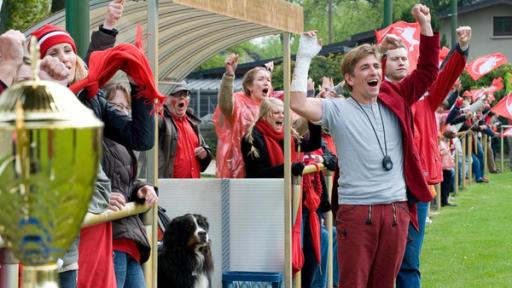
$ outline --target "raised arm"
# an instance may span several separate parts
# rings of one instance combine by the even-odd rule
[[[457,29],[457,37],[458,43],[449,54],[447,62],[443,69],[439,73],[436,79],[429,89],[429,103],[432,111],[435,111],[441,104],[465,68],[467,55],[469,46],[469,42],[471,38],[471,27],[467,26],[462,26]]]
[[[89,57],[92,52],[106,50],[106,49],[114,47],[118,30],[115,28],[124,11],[124,5],[127,0],[114,0],[109,3],[107,7],[107,12],[103,24],[100,25],[98,30],[93,32],[91,35],[91,41],[84,61],[88,64]]]
[[[313,57],[321,50],[321,46],[317,39],[315,32],[307,32],[302,34],[300,39],[299,46],[296,56],[296,60],[295,65],[292,82],[290,87],[291,93],[290,104],[292,110],[301,116],[311,121],[316,122],[321,120],[323,110],[322,105],[322,100],[319,98],[307,98],[307,86],[309,66]]]
[[[412,8],[412,13],[416,20],[420,25],[421,32],[420,39],[420,53],[416,69],[407,77],[400,82],[401,93],[410,106],[424,94],[434,81],[438,74],[439,37],[438,33],[434,34],[432,30],[430,12],[429,8],[421,4],[417,4]]]
[[[0,81],[1,81],[0,85],[7,87],[11,85],[15,78],[16,73],[19,67],[21,66],[23,58],[23,48],[25,40],[24,35],[20,31],[14,30],[10,30],[0,35]],[[3,87],[0,87],[0,93],[3,89]]]
[[[234,101],[233,98],[233,84],[239,55],[232,53],[226,58],[225,63],[225,67],[226,71],[222,78],[218,96],[218,104],[221,111],[227,119],[231,119],[232,117]]]

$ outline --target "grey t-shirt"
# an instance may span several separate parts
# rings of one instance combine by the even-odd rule
[[[339,197],[339,204],[354,204],[359,205],[382,204],[406,200],[406,189],[403,171],[403,158],[402,135],[399,120],[390,110],[379,102],[371,104],[361,104],[360,108],[353,98],[346,99],[327,99],[323,101],[323,107],[322,124],[329,129],[334,141],[336,148],[340,173],[338,193]],[[385,152],[384,133],[379,111],[379,105],[385,129],[387,150],[394,167],[389,171],[384,170],[382,163],[384,156],[380,149],[376,136],[368,119],[361,109],[362,107],[370,119],[380,141],[382,148]]]

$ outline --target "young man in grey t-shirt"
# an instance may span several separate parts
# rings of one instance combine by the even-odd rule
[[[428,201],[432,199],[421,173],[416,151],[412,147],[411,112],[409,106],[421,96],[437,75],[437,61],[439,46],[439,37],[433,33],[430,23],[430,12],[426,6],[419,4],[413,8],[413,15],[421,26],[420,56],[418,67],[413,76],[398,84],[383,83],[380,59],[375,48],[367,44],[356,47],[343,57],[342,72],[352,95],[349,99],[324,100],[306,97],[307,74],[311,60],[321,48],[312,33],[303,35],[300,42],[291,89],[291,106],[296,113],[312,121],[320,122],[332,132],[339,160],[340,176],[338,193],[340,206],[337,217],[338,255],[341,287],[376,287],[393,288],[405,247],[407,231],[410,218],[408,201],[412,204],[417,200]],[[395,38],[388,38],[384,44],[394,48],[399,44]],[[410,219],[415,220],[415,210]]]

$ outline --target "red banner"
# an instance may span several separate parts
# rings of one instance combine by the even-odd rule
[[[486,74],[492,71],[502,65],[507,63],[507,59],[506,56],[500,53],[494,53],[485,55],[478,58],[469,63],[466,68],[467,72],[469,73],[473,80],[477,80]]]
[[[512,93],[510,93],[507,95],[502,99],[491,109],[491,111],[499,115],[508,119],[512,120]]]
[[[397,36],[402,39],[403,44],[407,47],[408,51],[409,61],[409,72],[415,69],[417,65],[417,60],[419,56],[420,30],[420,27],[418,23],[410,23],[402,21],[398,21],[382,29],[375,32],[377,43],[381,43],[381,42],[386,35],[391,34]]]

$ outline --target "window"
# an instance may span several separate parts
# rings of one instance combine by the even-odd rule
[[[495,17],[493,18],[494,24],[494,36],[512,36],[512,16],[501,16],[499,17]]]

